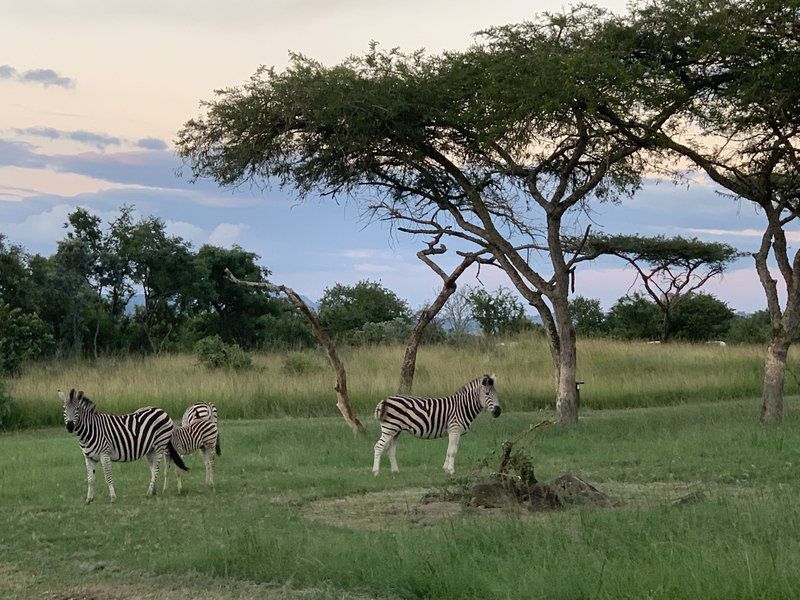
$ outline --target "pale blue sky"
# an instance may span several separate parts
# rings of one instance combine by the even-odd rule
[[[111,219],[122,204],[133,204],[142,213],[158,215],[168,223],[170,231],[195,243],[238,244],[259,254],[275,279],[315,299],[331,284],[376,278],[417,306],[433,295],[438,279],[415,258],[416,241],[395,235],[382,223],[366,223],[355,204],[339,206],[313,200],[298,205],[287,191],[247,189],[232,193],[205,181],[195,185],[174,176],[179,165],[170,143],[183,122],[197,113],[199,100],[211,97],[213,89],[243,82],[260,64],[284,65],[291,49],[331,63],[366,48],[371,39],[407,49],[425,47],[433,51],[467,46],[472,31],[491,25],[523,20],[538,10],[558,10],[560,2],[428,2],[348,1],[198,2],[63,2],[36,0],[23,3],[0,0],[0,211],[0,231],[33,252],[52,253],[67,213],[80,205]],[[763,221],[750,207],[720,196],[708,182],[682,188],[663,181],[649,184],[632,200],[619,207],[597,205],[593,220],[606,231],[691,236],[729,242],[744,250],[754,249]],[[606,307],[626,292],[634,276],[615,261],[604,260],[578,271],[577,293],[601,299]],[[708,288],[737,310],[753,311],[764,307],[763,294],[749,259],[742,259],[731,273]],[[480,280],[489,288],[508,284],[502,273],[484,269]],[[603,2],[618,10],[625,2]]]

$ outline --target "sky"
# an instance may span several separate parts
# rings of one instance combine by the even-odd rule
[[[367,49],[372,39],[387,47],[436,52],[467,47],[473,32],[489,26],[524,21],[536,12],[560,10],[562,2],[496,0],[492,2],[350,0],[190,1],[26,0],[0,0],[0,203],[0,232],[32,253],[53,253],[69,212],[83,206],[107,220],[115,216],[122,205],[134,205],[138,214],[162,217],[171,232],[199,246],[206,243],[227,247],[237,244],[260,255],[275,280],[317,300],[329,285],[377,279],[417,308],[436,294],[438,278],[415,257],[420,242],[391,230],[386,224],[365,219],[355,202],[335,204],[313,198],[300,203],[288,190],[247,188],[231,191],[204,180],[194,184],[179,175],[181,163],[174,153],[173,139],[185,121],[200,114],[199,101],[212,98],[213,90],[241,84],[261,65],[286,66],[290,50],[332,64]],[[755,250],[764,219],[749,206],[724,196],[709,182],[700,178],[689,186],[649,180],[637,195],[620,206],[596,205],[591,218],[594,228],[616,233],[680,235],[727,242],[745,251]],[[606,309],[629,290],[635,279],[632,270],[608,258],[578,269],[576,293],[600,299]],[[704,288],[740,311],[762,310],[765,299],[750,257],[741,258],[725,276]],[[502,272],[484,267],[478,279],[474,269],[465,276],[466,285],[511,286]],[[613,0],[598,3],[617,12],[623,10],[625,2]],[[791,233],[789,242],[796,243],[800,234]]]

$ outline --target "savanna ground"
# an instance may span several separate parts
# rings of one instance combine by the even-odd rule
[[[204,373],[183,357],[158,358],[105,373],[102,365],[49,365],[27,373],[10,388],[18,403],[36,405],[27,415],[61,413],[56,396],[36,398],[38,386],[80,386],[103,406],[112,396],[140,404],[190,401],[201,390],[221,408],[223,454],[217,462],[215,490],[204,489],[200,457],[190,458],[182,496],[172,486],[165,496],[144,498],[149,473],[144,463],[114,464],[118,503],[110,506],[106,485],[99,476],[95,503],[84,507],[85,469],[76,441],[60,426],[5,433],[0,439],[0,598],[358,598],[362,597],[519,598],[792,598],[800,587],[800,509],[797,474],[800,457],[799,417],[790,409],[784,426],[769,428],[757,424],[758,348],[607,346],[592,349],[593,342],[583,345],[584,404],[611,405],[616,377],[622,405],[666,404],[671,376],[675,405],[585,411],[577,428],[539,428],[527,438],[539,480],[547,481],[567,471],[579,475],[622,502],[614,508],[570,507],[544,513],[452,506],[434,513],[418,502],[427,491],[446,495],[467,480],[489,478],[503,440],[550,415],[549,410],[523,411],[537,406],[510,365],[531,365],[531,357],[517,357],[522,345],[477,351],[457,364],[458,373],[435,376],[444,359],[423,360],[419,389],[433,392],[485,370],[497,370],[505,413],[497,420],[481,415],[460,446],[454,479],[440,471],[447,442],[401,437],[398,451],[401,473],[371,477],[371,458],[378,425],[367,416],[376,399],[358,396],[356,405],[368,428],[367,436],[353,437],[340,417],[281,417],[236,421],[226,418],[226,406],[236,416],[262,390],[291,392],[285,413],[299,412],[303,396],[321,395],[318,411],[333,414],[329,373],[313,371],[294,376],[279,356],[259,356],[259,370],[245,375]],[[394,388],[395,369],[371,380],[369,374],[386,350],[351,350],[354,392],[364,385],[379,396]],[[695,492],[695,501],[678,507],[674,501]],[[745,399],[720,401],[735,396],[734,382]],[[167,374],[194,370],[194,378]],[[690,394],[693,383],[704,391]]]

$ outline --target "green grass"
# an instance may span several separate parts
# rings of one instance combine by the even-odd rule
[[[410,488],[439,488],[453,482],[441,470],[447,440],[424,441],[402,436],[397,450],[402,473],[373,478],[369,469],[378,426],[370,420],[368,435],[353,438],[340,418],[287,418],[222,423],[223,456],[218,460],[215,490],[205,491],[199,456],[189,462],[192,471],[184,476],[185,494],[144,498],[148,475],[146,463],[114,464],[118,504],[110,506],[104,481],[99,477],[94,505],[84,507],[85,469],[76,441],[62,427],[0,434],[0,597],[63,597],[64,590],[102,590],[112,599],[123,590],[138,590],[139,596],[176,598],[187,592],[202,598],[316,597],[564,598],[791,598],[800,587],[800,509],[797,471],[800,460],[800,417],[791,410],[783,427],[767,428],[757,424],[758,401],[754,399],[630,410],[586,411],[579,426],[569,429],[552,427],[536,430],[529,448],[543,481],[569,470],[615,494],[625,489],[626,504],[619,508],[571,508],[535,516],[477,511],[423,525],[378,511],[361,516],[373,529],[353,525],[333,511],[326,519],[311,518],[310,509],[324,499],[345,498],[356,503],[370,492],[386,492],[387,501]],[[510,412],[495,420],[481,415],[471,433],[463,439],[456,464],[459,476],[489,474],[482,462],[505,439],[549,413]],[[678,509],[670,504],[678,496],[693,490],[705,491],[705,500]]]
[[[320,352],[310,351],[302,353],[265,353],[254,356],[254,368],[249,371],[210,371],[199,365],[193,356],[182,355],[75,362],[52,362],[29,365],[21,376],[10,381],[9,391],[15,400],[15,419],[21,427],[60,424],[60,405],[55,389],[81,388],[105,410],[122,413],[150,403],[178,416],[185,406],[197,400],[212,400],[229,419],[286,416],[328,416],[336,414],[332,374]],[[753,397],[760,395],[764,350],[756,345],[720,347],[698,344],[648,345],[644,343],[593,339],[579,341],[578,378],[587,381],[582,390],[582,406],[598,409],[651,406]],[[496,372],[502,407],[512,410],[533,410],[550,407],[553,401],[553,367],[544,338],[529,335],[498,345],[495,341],[477,342],[465,347],[429,346],[421,348],[414,391],[428,395],[447,395],[483,372]],[[344,348],[342,353],[348,372],[348,385],[354,410],[363,417],[371,414],[377,401],[396,390],[403,349],[399,346]],[[790,373],[786,382],[788,394],[800,393],[796,379]],[[793,351],[789,364],[798,356]]]

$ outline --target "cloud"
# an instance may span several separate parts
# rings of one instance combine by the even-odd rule
[[[152,150],[166,150],[168,147],[167,143],[162,140],[158,138],[150,137],[145,137],[147,138],[142,138],[136,141],[135,146],[145,149]]]
[[[721,236],[763,237],[764,231],[753,229],[732,230],[726,229],[703,229],[693,228],[688,230],[689,232],[704,234]],[[792,241],[800,241],[800,232],[792,231],[785,231],[787,240]]]
[[[18,128],[14,129],[16,133],[23,135],[48,138],[52,140],[59,139],[66,139],[93,146],[102,149],[110,145],[120,145],[123,141],[118,137],[103,133],[92,132],[84,130],[67,131],[57,129],[50,127],[30,127],[22,129]]]
[[[7,64],[5,65],[0,65],[0,79],[9,79],[14,77],[17,73],[16,69]]]
[[[372,263],[360,263],[353,265],[354,270],[359,272],[372,273],[381,273],[394,271],[394,267],[387,265]]]
[[[377,250],[367,249],[346,249],[340,253],[340,256],[357,259],[361,259],[372,258],[380,255],[382,252]]]
[[[216,246],[225,247],[229,247],[233,245],[240,234],[248,228],[247,224],[240,223],[236,224],[228,223],[221,223],[214,228],[209,236],[208,243]]]
[[[15,242],[19,243],[28,248],[54,245],[54,240],[62,239],[63,233],[63,227],[69,214],[75,207],[68,204],[58,204],[45,211],[29,215],[20,222],[11,224],[7,223],[0,223],[0,230],[11,233]]]
[[[16,80],[25,83],[33,83],[42,85],[46,87],[53,86],[68,88],[74,87],[75,81],[68,77],[62,76],[52,69],[32,69],[17,75]]]
[[[31,145],[23,142],[12,141],[0,139],[0,166],[10,166],[30,168],[43,168],[47,166],[49,161],[47,157],[33,151]]]
[[[202,228],[190,223],[182,221],[166,221],[165,224],[166,231],[171,235],[180,237],[194,245],[202,244],[206,240],[208,236],[207,232]]]

